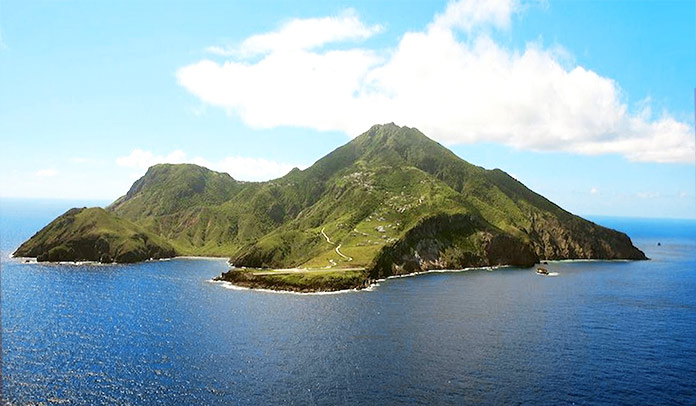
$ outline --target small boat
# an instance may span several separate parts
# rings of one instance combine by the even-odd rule
[[[549,273],[547,269],[542,267],[539,267],[536,272],[537,274],[546,276],[550,274]]]

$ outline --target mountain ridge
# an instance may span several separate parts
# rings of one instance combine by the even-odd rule
[[[152,167],[122,196],[106,208],[112,216],[126,220],[164,239],[180,254],[228,256],[236,267],[333,269],[362,267],[370,278],[441,268],[506,265],[529,266],[543,259],[646,259],[625,234],[599,226],[572,214],[527,187],[500,169],[489,170],[470,164],[416,129],[390,124],[372,126],[368,131],[326,155],[304,170],[294,169],[282,177],[265,182],[239,182],[228,175],[190,164],[160,164]]]

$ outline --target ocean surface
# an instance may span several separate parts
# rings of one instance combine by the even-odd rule
[[[370,291],[323,295],[283,294],[230,289],[209,280],[226,269],[225,260],[183,259],[128,265],[55,265],[25,264],[8,256],[24,240],[74,203],[61,201],[49,202],[6,200],[0,206],[2,346],[2,391],[6,404],[134,405],[389,404],[511,404],[696,405],[696,221],[593,218],[595,222],[627,232],[652,260],[639,262],[552,262],[547,267],[559,276],[542,278],[529,269],[513,268],[430,274],[387,280]]]

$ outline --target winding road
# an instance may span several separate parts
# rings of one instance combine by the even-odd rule
[[[324,230],[326,229],[324,228],[322,228],[321,233],[325,238],[327,242],[328,243],[333,245],[334,243],[330,241],[329,237],[326,234]]]
[[[343,258],[348,261],[352,261],[353,259],[354,258],[345,255],[341,252],[340,251],[341,244],[340,243],[337,247],[336,245],[335,251],[337,254]],[[329,244],[335,245],[335,243],[331,241],[327,234],[324,232],[325,228],[322,228],[321,233]]]

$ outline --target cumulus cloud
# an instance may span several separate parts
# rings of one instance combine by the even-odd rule
[[[405,33],[393,49],[374,50],[358,47],[336,46],[338,41],[363,39],[381,32],[380,26],[368,27],[353,12],[337,17],[293,20],[275,31],[250,37],[234,50],[220,50],[230,58],[223,63],[205,59],[177,71],[178,83],[206,103],[226,109],[229,114],[237,114],[248,125],[255,128],[298,126],[322,131],[337,130],[355,137],[375,123],[393,122],[418,128],[436,140],[449,144],[492,142],[535,151],[561,151],[584,154],[620,154],[633,161],[664,162],[694,162],[693,128],[666,113],[654,118],[647,98],[638,113],[630,112],[625,101],[626,97],[618,83],[591,70],[568,62],[568,54],[558,47],[546,48],[535,42],[528,43],[523,50],[510,49],[494,41],[485,29],[505,29],[520,6],[515,0],[465,0],[451,3],[422,31]],[[252,61],[247,58],[253,54],[259,57]]]
[[[210,161],[200,157],[188,158],[185,152],[178,150],[173,151],[167,155],[157,155],[145,150],[135,149],[127,156],[117,158],[116,163],[120,166],[131,168],[145,169],[159,163],[192,163],[218,171],[228,173],[237,180],[250,181],[259,181],[268,180],[280,177],[286,174],[295,167],[303,169],[307,165],[295,165],[259,158],[235,156],[226,157],[218,161]]]

